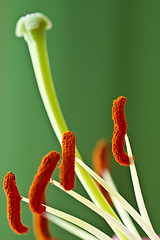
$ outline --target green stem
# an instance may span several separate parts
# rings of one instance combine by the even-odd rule
[[[25,39],[28,45],[38,85],[39,89],[44,105],[52,126],[58,139],[61,145],[62,136],[64,132],[68,131],[68,129],[61,111],[56,94],[53,83],[49,64],[45,38],[45,28],[51,25],[48,19],[41,14],[32,14],[25,17],[21,18],[17,24],[17,30],[16,32],[18,36],[23,36]],[[85,169],[83,169],[76,161],[75,165],[76,173],[81,182],[89,195],[94,202],[99,206],[110,214],[115,218],[120,221],[116,214],[105,199],[98,188],[95,182],[87,172]],[[115,232],[121,240],[127,240],[127,238],[113,226],[111,227]],[[81,159],[81,156],[76,148],[76,156]]]

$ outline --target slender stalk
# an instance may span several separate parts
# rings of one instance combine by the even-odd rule
[[[133,156],[129,140],[127,134],[125,135],[125,139],[127,150],[127,152],[129,157],[130,165],[130,169],[132,180],[133,185],[136,198],[137,203],[139,208],[140,214],[141,212],[142,218],[150,225],[151,229],[152,227],[147,211],[144,201],[140,185],[137,172],[136,169],[133,158]]]
[[[37,82],[42,99],[47,113],[52,126],[61,145],[62,134],[68,130],[68,129],[61,111],[53,84],[51,75],[46,46],[45,35],[45,27],[49,28],[51,24],[48,19],[41,14],[36,14],[31,14],[26,16],[22,18],[18,21],[17,26],[16,32],[17,36],[23,36],[25,39],[28,45]],[[116,214],[105,199],[98,188],[96,184],[90,176],[85,169],[83,169],[77,162],[75,165],[76,173],[81,182],[89,195],[94,202],[99,206],[110,214],[116,219],[120,221]],[[127,238],[120,232],[116,229],[113,229],[120,240],[127,240]],[[79,159],[81,157],[77,149],[76,150],[76,155]]]
[[[114,197],[113,198],[111,194],[110,196],[111,198],[115,208],[116,208],[116,209],[118,213],[121,218],[121,219],[125,225],[137,238],[137,240],[141,240],[142,239],[137,230],[135,227],[135,226],[132,221],[132,220],[129,215],[125,210]],[[112,187],[117,193],[118,191],[118,190],[115,184],[109,171],[107,170],[105,170],[104,172],[103,170],[102,177],[106,183]]]

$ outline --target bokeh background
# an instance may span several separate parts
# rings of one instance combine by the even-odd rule
[[[160,12],[160,1],[150,1],[82,0],[63,0],[43,1],[1,0],[0,13],[0,105],[1,110],[0,125],[0,186],[0,238],[4,240],[19,239],[35,239],[32,227],[32,216],[26,203],[22,203],[22,222],[30,227],[29,234],[22,236],[18,236],[11,231],[6,217],[6,199],[2,187],[4,175],[9,171],[15,173],[20,193],[24,196],[28,195],[30,185],[43,156],[53,149],[61,152],[61,148],[51,127],[42,103],[37,87],[26,43],[15,36],[15,26],[18,19],[22,16],[32,12],[41,12],[47,15],[53,23],[53,29],[47,32],[47,42],[50,61],[54,82],[60,104],[68,126],[75,133],[78,147],[86,163],[91,166],[91,160],[92,152],[96,142],[101,138],[106,138],[111,142],[113,129],[113,124],[111,116],[112,101],[121,95],[127,96],[126,115],[128,126],[128,134],[130,138],[145,200],[155,230],[160,232],[159,221],[160,209],[159,205],[160,195],[159,180],[160,158],[159,154],[160,134],[159,124],[160,120]],[[67,195],[54,187],[48,186],[48,201],[49,205],[80,217],[98,227],[112,236],[112,232],[103,220]],[[120,166],[112,159],[112,174],[121,194],[137,209],[135,201],[129,172],[129,168]],[[55,237],[62,239],[78,239],[51,223],[51,230]],[[78,179],[76,179],[76,191],[88,197]],[[58,170],[53,175],[58,180]]]

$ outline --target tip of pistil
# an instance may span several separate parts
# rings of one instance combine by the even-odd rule
[[[50,29],[52,27],[52,23],[51,22],[46,16],[41,13],[32,13],[30,14],[29,14],[20,18],[17,23],[16,28],[16,36],[21,37],[24,35],[24,31],[25,32],[29,33],[28,32],[38,28],[42,27],[46,29]]]

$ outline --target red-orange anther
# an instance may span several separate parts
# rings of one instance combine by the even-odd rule
[[[103,178],[103,172],[106,170],[108,170],[110,173],[111,167],[110,159],[111,161],[110,154],[110,147],[108,143],[105,139],[102,139],[98,141],[94,149],[92,157],[93,163],[93,169],[99,176]],[[96,182],[100,190],[104,196],[111,206],[113,205],[112,201],[107,191],[97,182]]]
[[[41,240],[57,240],[56,238],[52,237],[50,232],[49,229],[49,223],[47,218],[43,217],[43,215],[39,214],[35,214],[37,213],[33,214],[33,218],[34,230],[36,238],[36,239]],[[44,201],[44,196],[43,198],[43,203],[46,204],[45,199]]]
[[[41,164],[30,188],[29,197],[29,206],[32,212],[36,213],[41,214],[45,211],[46,207],[42,205],[43,197],[45,190],[50,179],[54,170],[60,159],[60,154],[54,151],[52,151],[46,155],[42,160]]]
[[[33,217],[34,225],[35,236],[36,236],[38,240],[57,240],[56,238],[52,237],[49,231],[48,224],[48,219],[45,218],[45,216],[44,218],[42,214],[37,214],[35,213]]]
[[[22,198],[19,193],[18,189],[16,185],[16,179],[13,173],[12,172],[8,172],[10,173],[7,173],[4,179],[3,186],[7,199],[7,215],[9,223],[10,226],[13,231],[18,234],[26,233],[29,230],[28,227],[24,226],[21,221],[21,215],[20,217],[21,209],[20,203]]]
[[[67,132],[65,132],[62,137],[62,161],[60,167],[60,182],[64,189],[67,190],[71,190],[74,188],[75,178],[75,137],[73,133],[74,132],[69,131]]]
[[[114,99],[112,110],[112,118],[114,122],[114,129],[112,141],[112,151],[116,161],[119,162],[120,165],[124,165],[125,166],[130,165],[129,158],[127,154],[125,153],[124,148],[125,136],[127,129],[127,124],[125,118],[124,110],[126,99],[125,97],[121,96],[122,97],[118,97],[115,101]]]

